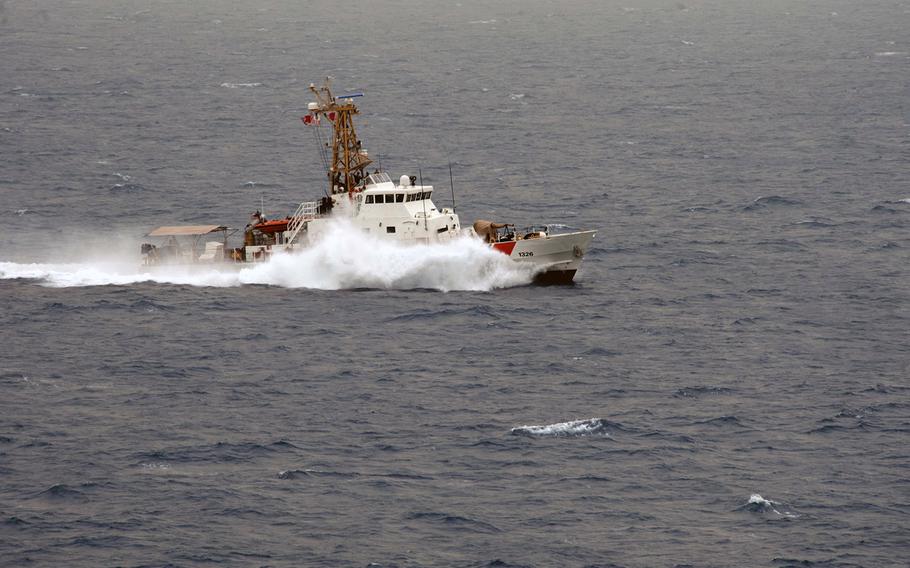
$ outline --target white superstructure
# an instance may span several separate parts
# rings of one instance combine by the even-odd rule
[[[417,243],[444,242],[460,234],[460,225],[458,216],[450,209],[438,210],[432,200],[433,187],[428,185],[414,185],[409,176],[402,176],[397,186],[386,173],[380,172],[367,175],[364,190],[353,196],[353,220],[356,226],[370,234],[376,234],[392,240]]]

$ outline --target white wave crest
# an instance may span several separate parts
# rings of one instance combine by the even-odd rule
[[[780,516],[797,519],[798,515],[786,509],[785,505],[781,503],[766,499],[759,494],[753,492],[744,508],[753,512],[770,512]]]
[[[577,420],[547,425],[528,425],[514,428],[510,431],[512,435],[535,437],[575,437],[593,435],[610,436],[606,429],[607,424],[605,420],[598,418],[590,418],[592,419]]]
[[[262,86],[262,82],[236,83],[225,82],[220,85],[221,87],[234,89],[239,88],[251,88],[258,87]]]
[[[143,282],[214,287],[240,286],[254,284],[330,290],[362,288],[387,289],[420,289],[485,291],[529,284],[537,269],[531,264],[515,262],[476,239],[464,237],[443,244],[423,245],[406,245],[365,235],[345,221],[336,220],[320,241],[309,247],[292,253],[278,254],[262,264],[225,265],[162,266],[144,270],[139,265],[139,258],[95,260],[62,264],[0,262],[0,279],[32,279],[51,287],[126,285]]]
[[[749,505],[757,505],[762,508],[771,507],[773,504],[773,502],[764,498],[760,494],[754,493],[750,495],[748,502]]]

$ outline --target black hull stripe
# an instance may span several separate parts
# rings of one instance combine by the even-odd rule
[[[572,285],[576,270],[572,270],[558,270],[542,272],[535,277],[533,281],[534,285]]]

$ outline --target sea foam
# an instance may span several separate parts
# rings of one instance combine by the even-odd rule
[[[575,437],[595,435],[606,436],[610,436],[607,431],[608,421],[600,418],[577,420],[546,425],[529,425],[512,428],[510,432],[512,435],[532,437]]]

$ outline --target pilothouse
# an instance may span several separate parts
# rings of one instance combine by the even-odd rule
[[[383,234],[389,238],[396,240],[421,242],[444,241],[458,236],[460,232],[458,216],[449,208],[438,210],[432,200],[433,186],[415,185],[415,176],[402,175],[398,185],[394,184],[388,174],[383,171],[367,175],[364,190],[354,197],[354,216],[358,226],[368,233]]]

